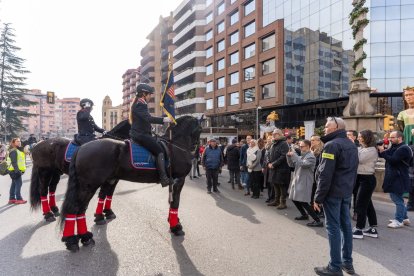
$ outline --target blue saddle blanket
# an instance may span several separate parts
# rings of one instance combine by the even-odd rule
[[[129,140],[130,149],[131,163],[132,166],[137,169],[154,170],[156,169],[155,157],[144,147]]]
[[[65,160],[66,162],[70,162],[74,153],[79,146],[75,144],[72,142],[70,142],[67,147],[65,153]]]

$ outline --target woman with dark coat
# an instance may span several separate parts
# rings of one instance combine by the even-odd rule
[[[234,183],[238,185],[239,189],[243,189],[243,188],[240,183],[240,168],[239,164],[240,156],[240,150],[238,146],[237,145],[237,140],[233,138],[232,143],[232,144],[227,147],[226,155],[227,161],[227,166],[230,173],[230,182],[232,186],[233,189],[235,189]]]

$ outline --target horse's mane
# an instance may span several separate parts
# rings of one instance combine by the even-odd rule
[[[121,129],[127,126],[131,127],[130,126],[130,125],[128,121],[129,120],[124,120],[122,121],[115,126],[115,127],[110,130],[111,133],[115,133],[117,132]]]
[[[129,131],[131,127],[129,122],[128,120],[124,120],[119,123],[113,128],[108,132],[111,135],[117,137],[121,139],[125,139],[129,137]]]
[[[188,131],[191,131],[194,127],[194,120],[198,120],[197,119],[191,116],[187,115],[185,116],[180,117],[176,120],[177,124],[178,125],[173,126],[172,131],[172,132],[173,139],[179,136],[182,136],[183,133],[188,133]],[[165,132],[164,137],[168,138],[169,134],[169,130],[170,128],[169,126]]]

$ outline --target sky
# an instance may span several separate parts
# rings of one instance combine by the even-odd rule
[[[127,69],[139,67],[141,58],[140,51],[149,41],[145,38],[153,29],[157,25],[160,15],[166,16],[176,9],[183,0],[26,0],[0,0],[0,23],[10,23],[16,34],[16,46],[22,48],[18,55],[26,60],[24,65],[31,73],[26,75],[27,89],[39,89],[43,92],[53,91],[58,98],[70,97],[89,98],[93,100],[95,104],[92,114],[95,120],[100,126],[102,101],[106,95],[110,96],[114,105],[122,104],[122,75]]]

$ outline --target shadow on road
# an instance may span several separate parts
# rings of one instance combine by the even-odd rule
[[[242,203],[233,200],[220,194],[212,194],[212,196],[215,200],[218,207],[235,216],[241,217],[246,219],[252,223],[256,224],[260,224],[261,223],[255,216],[255,212],[248,206]]]
[[[116,253],[112,251],[106,235],[107,226],[92,227],[94,234],[96,245],[92,247],[81,247],[78,253],[71,253],[64,249],[64,245],[62,242],[62,250],[26,258],[22,257],[24,248],[27,247],[32,253],[35,248],[31,248],[30,244],[30,240],[33,234],[43,226],[48,225],[42,221],[33,226],[24,226],[11,233],[0,241],[0,248],[5,249],[0,254],[1,259],[2,275],[16,275],[16,272],[21,275],[63,275],[67,274],[74,275],[116,275],[119,267],[119,262]]]
[[[7,204],[0,207],[0,214],[10,209],[11,208],[17,206],[14,204]]]
[[[199,276],[204,275],[198,271],[187,252],[185,248],[182,244],[184,240],[184,236],[177,237],[172,234],[171,238],[171,242],[174,250],[176,254],[176,257],[179,264],[180,271],[180,275],[184,275]]]

